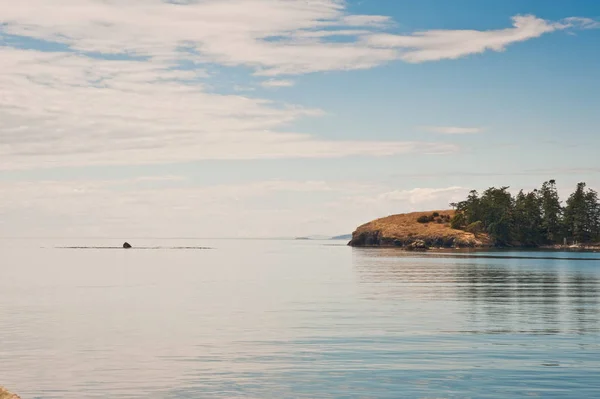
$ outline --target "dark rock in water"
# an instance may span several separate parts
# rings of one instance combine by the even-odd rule
[[[123,245],[123,248],[132,248],[132,247],[129,243],[125,242]]]

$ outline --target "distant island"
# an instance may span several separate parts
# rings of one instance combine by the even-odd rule
[[[340,235],[329,238],[332,240],[350,240],[352,238],[352,234],[343,234],[345,235]]]
[[[327,240],[331,238],[329,236],[319,235],[312,235],[310,236],[304,236],[296,237],[295,240]]]
[[[317,235],[307,236],[296,237],[295,240],[348,240],[352,238],[352,234],[343,234],[345,235],[340,235],[332,237],[330,236]]]
[[[359,247],[401,247],[407,249],[495,247],[569,248],[582,249],[600,248],[600,205],[597,192],[588,188],[585,183],[579,183],[564,205],[560,202],[555,180],[544,182],[541,188],[526,193],[521,190],[515,197],[508,191],[509,187],[489,188],[481,194],[473,190],[464,201],[450,204],[454,209],[448,210],[422,212],[394,215],[372,221],[357,228],[348,245]]]

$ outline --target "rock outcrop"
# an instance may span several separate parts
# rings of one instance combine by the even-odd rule
[[[490,238],[485,234],[475,234],[450,228],[449,219],[454,215],[454,210],[420,212],[394,215],[372,221],[357,228],[348,244],[357,247],[399,247],[409,250],[425,250],[431,248],[454,248],[485,247],[490,246]]]
[[[0,399],[21,399],[19,396],[10,392],[4,388],[0,386]]]

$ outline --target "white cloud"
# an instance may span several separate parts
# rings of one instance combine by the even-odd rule
[[[478,127],[468,127],[446,126],[425,126],[421,129],[429,132],[443,134],[452,135],[469,134],[473,134],[482,133],[485,129]]]
[[[232,89],[236,92],[252,92],[256,90],[256,88],[248,86],[238,85],[234,85]]]
[[[374,34],[365,38],[367,44],[380,48],[401,49],[402,53],[400,57],[403,61],[414,63],[447,59],[454,59],[473,54],[483,53],[488,50],[495,51],[504,51],[508,45],[532,39],[554,31],[572,28],[592,28],[596,27],[597,22],[589,19],[573,17],[567,18],[560,22],[552,22],[530,15],[513,17],[513,27],[504,29],[484,31],[470,30],[433,30],[414,33],[410,35],[380,34]]]
[[[346,196],[343,200],[330,203],[327,207],[327,215],[334,220],[348,220],[352,222],[351,229],[371,220],[389,215],[409,212],[450,209],[449,203],[459,201],[465,198],[469,190],[458,186],[451,187],[400,189],[396,190],[384,187],[372,188],[367,191]]]
[[[385,26],[392,24],[392,19],[386,16],[372,15],[347,15],[342,18],[341,21],[342,24],[348,26]]]
[[[532,16],[515,16],[512,28],[485,31],[469,30],[434,30],[405,35],[380,33],[382,29],[392,25],[393,21],[387,16],[350,14],[346,11],[344,2],[339,0],[208,0],[175,4],[158,0],[131,0],[125,1],[73,0],[30,0],[16,4],[11,0],[1,0],[0,29],[8,33],[66,44],[77,50],[105,53],[126,53],[142,55],[167,62],[184,58],[202,62],[211,62],[223,65],[242,65],[254,68],[257,74],[269,76],[335,70],[364,69],[400,58],[411,63],[459,57],[488,50],[503,51],[509,44],[538,37],[545,33],[572,28],[594,28],[599,22],[587,18],[571,17],[559,22],[548,21]],[[354,40],[340,42],[327,39],[337,35],[348,36]]]
[[[294,82],[290,80],[280,80],[272,79],[270,80],[264,81],[260,84],[265,87],[275,88],[284,87],[290,87],[294,86]]]
[[[105,53],[127,53],[149,56],[156,60],[173,61],[183,58],[226,65],[242,65],[254,67],[260,75],[294,74],[319,71],[367,68],[397,58],[396,50],[374,48],[355,41],[351,43],[337,43],[326,38],[332,35],[361,36],[386,23],[390,19],[382,16],[348,15],[345,11],[343,2],[336,0],[208,0],[177,5],[157,0],[137,1],[119,1],[79,0],[76,4],[69,0],[30,0],[17,5],[8,0],[0,0],[3,12],[0,16],[0,24],[4,23],[3,30],[8,33],[63,43],[77,50]]]
[[[381,200],[392,201],[405,201],[413,205],[419,205],[423,206],[428,203],[434,202],[438,204],[441,199],[444,203],[439,205],[444,209],[448,208],[448,204],[456,200],[464,198],[468,190],[462,187],[456,186],[443,188],[416,188],[408,190],[396,190],[380,194],[378,198]],[[426,210],[429,208],[425,207],[421,210]]]
[[[595,20],[590,18],[574,17],[568,17],[563,20],[563,24],[567,27],[574,27],[582,29],[600,29],[600,21]]]
[[[412,152],[435,153],[457,151],[456,146],[440,143],[357,141],[326,141],[305,134],[280,132],[280,128],[300,118],[319,116],[322,111],[235,95],[221,95],[204,90],[204,72],[167,70],[162,64],[139,61],[112,61],[95,59],[64,53],[47,53],[6,48],[0,48],[0,84],[3,89],[0,98],[0,116],[3,122],[0,145],[0,169],[17,169],[38,167],[177,162],[205,159],[309,158],[361,155],[383,156]],[[200,79],[192,86],[180,80]]]
[[[3,123],[0,133],[0,170],[65,166],[182,162],[205,159],[309,158],[339,157],[359,155],[385,156],[409,153],[437,154],[458,151],[452,144],[372,140],[358,141],[321,139],[313,135],[292,131],[291,124],[303,118],[322,116],[323,111],[239,95],[220,95],[211,85],[211,71],[220,66],[245,66],[259,76],[294,75],[313,72],[370,68],[392,60],[403,59],[414,62],[457,57],[487,49],[501,51],[510,43],[529,39],[554,30],[594,27],[594,21],[581,18],[569,18],[559,22],[551,22],[530,16],[514,18],[514,28],[493,31],[445,30],[421,32],[405,36],[380,33],[394,24],[387,16],[349,14],[342,0],[209,0],[176,4],[159,0],[54,0],[30,0],[23,2],[0,0],[0,34],[16,35],[29,39],[51,41],[65,48],[61,53],[19,49],[18,41],[0,48],[0,119]],[[288,87],[294,83],[287,79],[273,78],[262,83],[271,87]],[[238,90],[248,86],[248,82],[233,81],[232,86]],[[107,54],[113,55],[114,60],[105,60]],[[345,40],[334,40],[341,35]]]

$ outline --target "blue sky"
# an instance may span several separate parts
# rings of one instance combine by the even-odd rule
[[[598,159],[600,110],[600,4],[590,1],[463,1],[209,0],[173,4],[158,0],[102,1],[33,0],[24,5],[3,0],[0,18],[0,119],[0,186],[4,194],[0,200],[0,236],[60,235],[219,236],[284,236],[344,233],[373,218],[406,211],[445,207],[469,190],[498,185],[529,189],[555,177],[564,196],[580,180],[600,189],[600,163]]]

